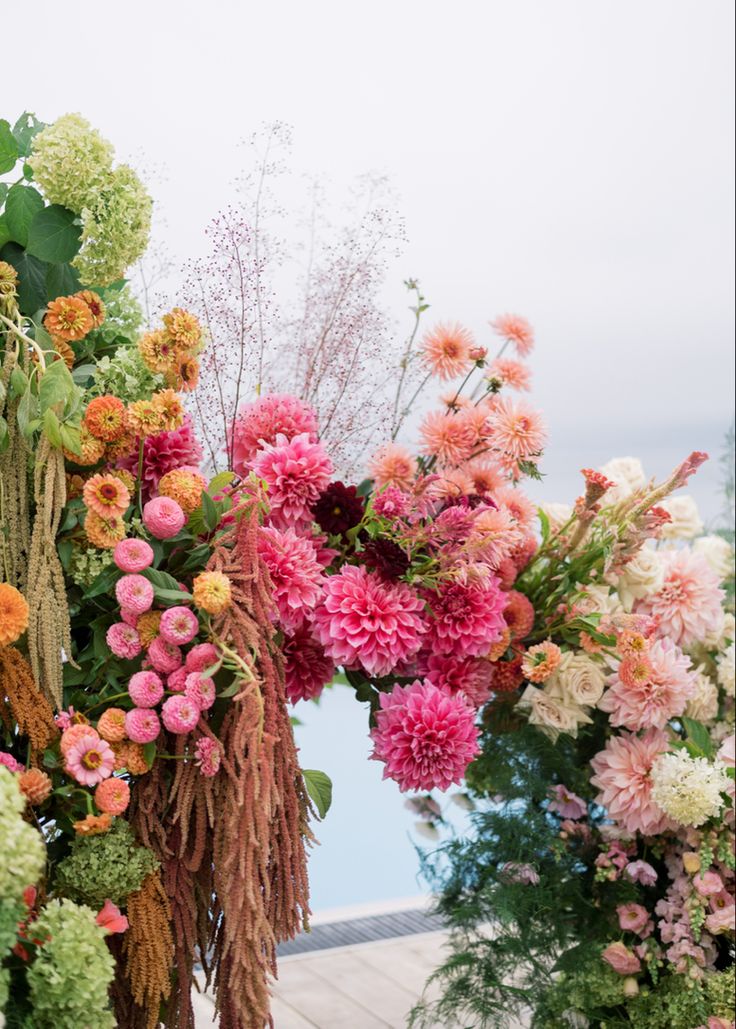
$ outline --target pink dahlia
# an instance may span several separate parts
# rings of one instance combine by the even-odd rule
[[[85,735],[70,747],[65,756],[65,771],[81,784],[87,786],[94,786],[112,774],[114,768],[115,758],[114,752],[108,743],[97,736]]]
[[[505,314],[498,317],[490,323],[494,331],[504,340],[512,343],[521,357],[529,356],[534,346],[534,331],[527,319],[517,314]]]
[[[5,766],[11,773],[20,773],[25,771],[25,767],[20,763],[8,752],[0,751],[0,766]]]
[[[219,658],[219,653],[216,647],[210,643],[196,644],[187,652],[185,660],[185,666],[188,671],[202,671],[215,665]]]
[[[327,654],[340,664],[352,665],[359,664],[371,675],[385,675],[399,664],[414,656],[420,648],[425,627],[420,616],[424,606],[417,594],[405,584],[384,582],[376,573],[368,573],[362,567],[346,566],[339,573],[327,579],[324,590],[324,600],[315,612],[315,631]]]
[[[128,692],[136,707],[141,708],[154,708],[164,695],[164,685],[159,675],[151,671],[141,671],[134,674],[131,678],[128,685]]]
[[[406,687],[396,685],[390,694],[380,693],[380,709],[376,715],[376,726],[371,732],[374,748],[371,758],[385,762],[384,776],[397,782],[401,791],[446,789],[453,783],[460,784],[467,767],[479,751],[474,709],[461,693],[452,695],[428,682],[418,680]]]
[[[722,620],[722,600],[725,595],[719,584],[719,577],[702,556],[686,549],[668,551],[665,556],[665,568],[663,584],[657,592],[636,604],[636,611],[659,619],[658,633],[663,637],[669,637],[680,646],[686,648],[705,639],[709,634],[717,632]]]
[[[422,453],[436,458],[444,464],[455,465],[460,464],[471,457],[477,438],[475,427],[470,421],[460,415],[455,415],[440,411],[433,411],[426,416],[420,427],[420,434],[422,441]]]
[[[658,639],[651,645],[644,658],[625,658],[610,681],[610,687],[599,702],[598,707],[611,715],[610,721],[613,726],[623,726],[634,731],[652,727],[662,729],[671,718],[678,717],[684,713],[688,701],[696,691],[697,677],[690,660],[670,639]],[[642,674],[636,675],[629,670],[632,663]]]
[[[173,499],[164,496],[160,496],[146,502],[143,509],[143,522],[147,530],[157,539],[164,540],[176,536],[186,522],[186,516],[180,505]]]
[[[159,481],[166,473],[182,466],[198,466],[202,458],[202,449],[196,437],[190,415],[186,415],[183,424],[176,430],[163,432],[145,438],[143,450],[143,471],[142,480],[144,497],[155,495]],[[119,466],[137,475],[139,455],[137,444],[132,453],[118,462]]]
[[[149,660],[154,669],[158,672],[168,675],[182,665],[182,657],[180,648],[178,646],[168,643],[161,637],[157,636],[149,646],[147,654]]]
[[[425,678],[436,686],[453,694],[460,692],[478,709],[490,698],[492,673],[491,666],[487,661],[474,657],[462,657],[451,654],[430,653],[426,662]]]
[[[519,391],[530,391],[531,370],[523,363],[512,359],[498,358],[490,364],[487,374],[487,378],[496,378],[509,388]]]
[[[535,527],[537,518],[537,508],[522,490],[517,487],[506,486],[495,490],[493,494],[493,498],[497,505],[507,510],[522,529],[532,533]]]
[[[153,550],[149,543],[141,539],[135,538],[127,538],[117,543],[113,552],[114,562],[119,569],[126,573],[139,573],[152,564],[154,556]]]
[[[408,491],[412,488],[417,471],[417,461],[407,448],[395,443],[386,443],[381,446],[372,457],[368,467],[369,474],[374,481],[376,490],[387,486],[391,486],[401,490]]]
[[[128,737],[133,743],[145,744],[153,741],[160,735],[160,724],[158,716],[154,710],[147,708],[134,708],[126,713],[125,720],[125,730]]]
[[[199,622],[197,617],[191,609],[181,605],[170,608],[163,612],[159,626],[159,632],[162,638],[168,643],[181,646],[190,642],[196,635],[199,629]]]
[[[316,416],[313,410],[296,396],[274,393],[260,398],[252,403],[241,406],[232,426],[229,441],[232,451],[232,467],[239,476],[247,475],[262,444],[275,444],[280,434],[290,441],[299,435],[307,434],[311,442],[316,442],[318,429]]]
[[[325,578],[313,545],[310,539],[298,536],[292,528],[282,530],[267,526],[261,529],[258,538],[258,551],[268,570],[281,625],[288,632],[293,631],[313,609],[320,599]]]
[[[253,467],[257,475],[267,483],[272,522],[284,527],[311,521],[311,509],[330,482],[333,469],[332,463],[323,446],[311,441],[309,434],[303,433],[289,440],[283,434],[279,434],[275,445],[268,444],[256,456]]]
[[[374,511],[377,515],[391,519],[404,518],[409,514],[411,507],[411,496],[407,493],[395,486],[389,486],[381,491],[373,498],[372,505]]]
[[[523,542],[524,537],[521,529],[509,510],[503,507],[496,508],[487,506],[478,510],[474,519],[472,535],[469,540],[469,546],[473,551],[475,556],[493,570],[498,569],[503,562],[508,559]]]
[[[196,704],[200,710],[209,710],[213,705],[216,699],[216,689],[214,681],[211,677],[204,676],[199,672],[192,672],[187,675],[185,682],[185,694],[186,698]]]
[[[125,660],[131,660],[140,654],[142,647],[139,635],[135,628],[125,622],[119,622],[112,625],[107,629],[106,640],[108,646],[114,655]]]
[[[154,596],[154,591],[152,583],[142,575],[136,574],[126,574],[121,577],[116,584],[115,589],[116,597],[121,608],[139,615],[149,610],[153,604]]]
[[[319,696],[326,685],[332,680],[335,670],[335,665],[314,635],[308,623],[305,622],[286,636],[282,650],[285,663],[285,685],[287,698],[293,704],[300,700],[312,700]]]
[[[537,455],[541,452],[547,440],[546,428],[539,412],[523,401],[514,401],[509,398],[500,398],[494,406],[487,420],[487,430],[495,450],[505,457],[517,461]]]
[[[448,582],[441,585],[437,591],[428,592],[427,597],[432,616],[429,625],[429,645],[436,653],[460,656],[485,656],[493,643],[501,638],[506,627],[503,613],[508,595],[501,591],[494,577],[490,577],[482,583],[470,583]]]
[[[609,815],[629,833],[640,832],[644,835],[657,835],[674,825],[651,798],[650,772],[656,757],[670,749],[668,737],[662,729],[650,728],[641,737],[625,732],[608,740],[605,748],[590,761],[594,772],[590,782],[599,790],[597,802],[606,808]]]
[[[196,726],[200,716],[200,709],[197,703],[185,695],[178,694],[167,699],[162,706],[162,719],[167,730],[178,735],[189,733]]]

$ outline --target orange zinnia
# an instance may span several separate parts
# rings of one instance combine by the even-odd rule
[[[146,437],[160,433],[164,427],[164,419],[161,409],[151,400],[138,400],[128,406],[127,415],[129,426],[138,437]]]
[[[221,613],[230,605],[232,597],[230,580],[225,574],[215,571],[205,571],[196,577],[193,582],[193,596],[195,605],[201,610],[213,615],[217,615]]]
[[[85,520],[84,527],[87,538],[92,545],[102,549],[112,549],[116,543],[126,537],[126,525],[122,518],[116,515],[112,515],[102,518],[92,510],[88,510]]]
[[[87,407],[84,417],[84,423],[93,436],[106,442],[116,441],[126,433],[126,413],[125,406],[121,400],[111,395],[105,395],[92,399]]]
[[[77,296],[68,296],[59,298],[49,303],[44,320],[44,326],[51,336],[67,342],[83,339],[94,326],[93,315],[85,301]]]
[[[177,429],[182,425],[184,418],[184,408],[181,400],[176,392],[171,389],[165,389],[152,395],[152,403],[160,413],[164,430],[173,431]]]
[[[26,629],[28,625],[29,609],[28,604],[22,594],[14,587],[7,583],[0,583],[0,645],[4,646],[14,643]]]
[[[89,309],[92,316],[94,327],[99,327],[105,320],[105,304],[96,292],[89,290],[84,290],[75,295],[84,301]]]
[[[81,453],[76,454],[67,449],[63,450],[64,455],[68,461],[80,466],[91,466],[96,464],[101,460],[105,453],[105,446],[103,442],[92,435],[87,427],[83,423],[80,428],[80,449]]]
[[[144,334],[138,342],[138,349],[145,364],[151,371],[161,373],[170,371],[176,364],[178,360],[178,353],[176,344],[167,333],[162,330],[158,330]]]
[[[125,484],[115,474],[95,474],[85,484],[83,490],[83,500],[88,509],[104,519],[115,516],[122,517],[130,504],[130,494]]]
[[[73,823],[73,828],[78,835],[86,836],[100,834],[109,831],[113,821],[113,817],[109,814],[105,813],[98,816],[92,815],[88,815],[83,819]]]

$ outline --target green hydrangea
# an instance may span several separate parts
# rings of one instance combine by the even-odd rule
[[[62,205],[79,214],[86,207],[102,187],[112,171],[113,147],[80,114],[65,114],[36,135],[28,162],[33,171],[34,178],[50,202]]]
[[[87,399],[101,395],[112,394],[127,404],[143,399],[149,399],[152,393],[161,388],[163,384],[163,376],[151,372],[144,362],[136,345],[120,346],[111,358],[106,356],[99,359],[94,374],[94,381],[87,395]]]
[[[690,1029],[707,1023],[708,1017],[713,1016],[732,1018],[734,987],[734,966],[725,971],[707,974],[702,982],[690,980],[687,976],[674,974],[663,976],[655,990],[645,990],[627,1004],[627,1010],[634,1025],[643,1029]]]
[[[69,563],[68,574],[74,583],[85,589],[90,586],[104,569],[113,563],[112,550],[100,550],[96,548],[75,548]]]
[[[0,765],[0,962],[7,951],[15,944],[17,926],[26,911],[22,896],[25,888],[36,883],[42,874],[46,857],[44,843],[39,833],[21,817],[26,804],[15,777],[5,766]]]
[[[146,249],[150,233],[152,200],[135,172],[129,166],[121,165],[111,174],[106,182],[82,210],[82,243],[80,251],[72,262],[84,284],[105,286],[122,277],[127,267],[135,262]]]
[[[133,341],[138,338],[144,322],[144,317],[142,308],[129,286],[125,285],[120,289],[110,289],[101,291],[105,306],[105,319],[102,325],[89,333],[85,339],[85,343],[94,345],[95,350],[112,344],[117,340],[123,339]]]
[[[34,934],[41,939],[48,937],[47,941],[38,951],[35,960],[28,970],[27,975],[33,1009],[33,1024],[36,1029],[114,1029],[115,1021],[108,1002],[108,989],[114,975],[114,961],[105,943],[105,931],[95,922],[96,914],[91,908],[78,905],[69,900],[51,900],[42,911],[34,927]]]
[[[108,898],[115,904],[124,904],[129,894],[139,889],[146,876],[158,867],[158,861],[150,850],[138,844],[128,823],[122,819],[116,819],[107,833],[84,837],[77,837],[72,845],[71,853],[58,864],[56,871],[55,888],[57,892],[99,910]]]

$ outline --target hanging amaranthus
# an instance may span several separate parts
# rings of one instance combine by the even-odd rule
[[[25,591],[30,547],[30,527],[28,477],[28,449],[18,426],[17,418],[19,398],[9,394],[10,378],[14,369],[22,366],[23,349],[11,332],[7,332],[4,357],[0,377],[1,388],[0,395],[7,398],[4,414],[7,427],[7,444],[0,456],[0,578],[21,590]],[[5,297],[5,310],[12,299]],[[0,414],[3,406],[0,402]]]
[[[13,647],[0,647],[0,720],[10,732],[16,725],[20,734],[27,737],[31,745],[31,758],[34,762],[60,733],[53,720],[53,711],[47,699],[39,690],[29,666],[22,654]]]

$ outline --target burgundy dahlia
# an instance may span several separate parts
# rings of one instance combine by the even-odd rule
[[[397,580],[407,571],[410,563],[409,559],[402,549],[395,542],[385,539],[375,539],[366,543],[361,555],[364,564],[379,573],[384,579]]]
[[[312,508],[312,512],[317,523],[321,529],[331,535],[344,535],[352,528],[359,524],[363,517],[364,511],[364,500],[358,496],[356,487],[352,485],[347,486],[339,480],[330,484],[322,493]]]

